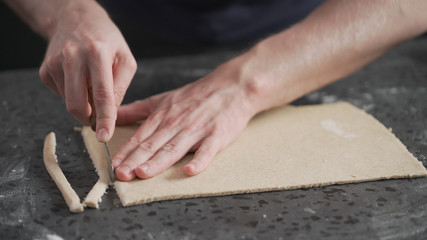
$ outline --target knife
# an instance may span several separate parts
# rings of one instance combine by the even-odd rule
[[[91,130],[92,129],[95,133],[96,131],[96,112],[95,105],[93,101],[93,96],[92,85],[90,81],[88,81],[88,100],[92,110],[90,117]],[[104,144],[106,152],[107,160],[108,171],[110,182],[109,184],[112,185],[115,179],[114,170],[113,166],[112,165],[112,161],[109,149],[107,143],[105,142]]]

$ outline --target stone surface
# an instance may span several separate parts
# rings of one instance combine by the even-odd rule
[[[42,153],[43,139],[49,131],[56,131],[58,144],[57,153],[61,167],[79,196],[84,197],[96,181],[97,177],[79,134],[72,129],[79,124],[66,112],[64,103],[41,84],[36,69],[0,72],[0,210],[0,239],[44,239],[56,237],[67,239],[286,239],[409,239],[427,239],[427,178],[383,181],[276,192],[158,202],[125,208],[121,207],[117,195],[111,189],[104,198],[99,210],[88,209],[79,215],[70,213],[60,193],[43,166]],[[340,101],[348,101],[373,115],[394,132],[415,156],[427,167],[427,38],[423,37],[399,46],[373,63],[343,80],[299,99],[294,104],[311,104]],[[143,60],[125,99],[128,102],[183,85],[205,75],[221,62],[234,56],[236,52],[223,51],[203,55]]]

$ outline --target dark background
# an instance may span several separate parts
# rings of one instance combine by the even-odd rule
[[[37,68],[41,65],[47,45],[44,39],[36,34],[6,5],[0,1],[0,30],[1,34],[0,43],[0,51],[1,55],[0,62],[0,71],[13,69],[32,68]],[[236,50],[243,49],[251,45],[251,43],[244,43],[224,45],[219,46],[190,43],[186,44],[173,42],[172,40],[161,37],[148,30],[144,29],[128,20],[127,18],[111,12],[107,10],[111,17],[121,31],[133,53],[136,59],[147,58],[157,58],[167,56],[200,54],[225,49]]]
[[[169,56],[186,55],[190,55],[227,50],[234,51],[240,51],[248,48],[257,41],[250,41],[231,44],[214,45],[209,44],[174,42],[173,40],[162,37],[147,29],[143,29],[138,25],[131,21],[125,16],[120,16],[118,12],[112,11],[114,9],[107,9],[111,17],[121,31],[136,59],[159,58]],[[0,1],[0,30],[1,34],[0,43],[0,71],[15,69],[30,68],[37,68],[41,65],[47,45],[45,40],[36,34],[10,9],[4,3]],[[425,33],[422,37],[427,37]]]
[[[0,51],[1,55],[0,60],[0,71],[5,70],[22,68],[39,67],[43,58],[46,46],[45,41],[40,37],[34,33],[0,0],[0,30],[1,34],[0,43]]]

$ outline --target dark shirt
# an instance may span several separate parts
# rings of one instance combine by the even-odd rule
[[[250,42],[280,31],[292,25],[301,20],[306,16],[314,9],[324,1],[322,0],[210,0],[125,0],[121,1],[113,0],[105,0],[104,2],[111,9],[120,11],[134,22],[136,22],[144,29],[149,29],[169,38],[179,41],[184,41],[213,44]]]

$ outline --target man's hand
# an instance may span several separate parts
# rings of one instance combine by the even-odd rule
[[[92,110],[88,102],[88,84],[92,84],[93,94],[93,100],[97,114],[97,139],[103,142],[108,141],[113,134],[118,107],[122,101],[126,91],[136,71],[136,62],[128,46],[119,30],[111,20],[105,11],[96,1],[86,0],[53,0],[49,1],[41,0],[14,0],[7,2],[33,29],[48,40],[48,48],[43,62],[40,69],[40,76],[44,84],[65,100],[67,109],[79,122],[85,125],[89,125],[89,118]]]
[[[117,108],[121,103],[132,78],[136,70],[136,63],[122,35],[103,9],[93,2],[87,0],[88,4],[83,4],[88,8],[80,8],[84,5],[72,5],[64,6],[61,16],[49,36],[49,45],[43,62],[40,69],[40,76],[45,85],[65,100],[67,109],[80,123],[88,125],[91,111],[88,101],[88,82],[93,86],[93,100],[97,113],[97,139],[104,142],[109,140],[114,130],[117,112]]]
[[[119,108],[117,124],[129,124],[147,118],[132,137],[124,144],[113,158],[113,165],[116,169],[116,175],[120,180],[129,181],[136,177],[143,178],[150,178],[166,170],[190,151],[196,151],[193,159],[183,169],[189,175],[195,175],[205,169],[213,157],[239,135],[255,112],[246,88],[240,83],[236,81],[236,76],[232,76],[224,65],[211,74],[195,82],[175,90],[150,97]]]
[[[362,1],[350,1],[328,0],[300,23],[280,33],[263,40],[247,52],[223,65],[205,78],[176,90],[158,95],[123,107],[119,109],[118,123],[123,124],[131,123],[148,117],[133,137],[124,144],[114,158],[113,164],[116,168],[116,175],[120,180],[128,181],[136,177],[145,178],[155,176],[171,166],[190,150],[197,150],[193,160],[184,167],[186,174],[193,175],[201,172],[218,152],[236,138],[254,114],[270,108],[288,103],[305,94],[337,80],[357,70],[383,53],[393,45],[420,34],[427,30],[426,0],[408,1],[385,1],[378,0]]]

